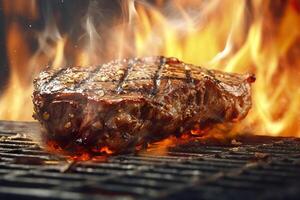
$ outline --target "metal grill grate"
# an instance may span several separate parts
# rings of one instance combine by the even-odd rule
[[[44,151],[34,142],[23,135],[23,134],[37,127],[35,123],[28,123],[0,121],[0,199],[101,199],[105,198],[116,199],[242,199],[293,199],[300,196],[300,139],[294,138],[283,138],[256,136],[241,138],[241,146],[206,146],[197,144],[172,148],[166,156],[144,155],[122,155],[110,157],[104,162],[82,162],[71,165],[62,157],[52,155]]]

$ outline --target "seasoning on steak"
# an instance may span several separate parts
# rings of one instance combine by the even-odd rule
[[[34,82],[35,89],[33,95],[33,100],[35,113],[34,117],[39,120],[46,131],[44,136],[48,140],[55,141],[61,148],[70,150],[80,148],[89,152],[98,151],[104,147],[116,153],[130,151],[136,147],[152,141],[156,141],[171,135],[178,135],[193,129],[201,129],[216,123],[233,122],[245,117],[251,106],[251,98],[250,85],[255,79],[254,75],[247,74],[243,75],[210,70],[182,62],[175,58],[155,57],[148,57],[144,58],[137,58],[117,60],[99,66],[63,68],[58,70],[48,69],[42,72]]]

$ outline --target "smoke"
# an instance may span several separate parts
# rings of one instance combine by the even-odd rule
[[[99,7],[98,1],[91,1],[88,7],[87,12],[83,20],[82,26],[84,31],[84,34],[80,37],[80,41],[82,39],[84,40],[83,44],[84,44],[83,50],[84,49],[85,56],[81,58],[84,60],[80,60],[80,65],[88,65],[92,63],[96,63],[99,62],[99,57],[103,52],[104,51],[103,47],[102,38],[97,29],[97,21],[99,21],[103,20],[103,16],[101,10]]]

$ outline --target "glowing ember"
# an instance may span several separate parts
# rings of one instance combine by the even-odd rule
[[[67,147],[64,149],[61,148],[59,144],[55,141],[49,140],[45,141],[42,144],[47,151],[52,153],[64,155],[67,159],[72,160],[80,161],[84,161],[93,159],[98,161],[102,160],[106,160],[107,156],[112,155],[113,153],[113,151],[109,149],[109,148],[105,146],[98,149],[98,148],[93,149],[93,151],[91,152],[83,148],[79,148],[81,147],[79,145],[78,148],[74,149],[68,149],[68,147]]]
[[[108,155],[113,154],[113,151],[109,149],[109,148],[105,146],[106,147],[101,147],[100,152],[104,153]]]
[[[47,20],[43,29],[35,29],[23,22],[14,20],[16,16],[35,22],[41,19],[38,1],[31,0],[25,4],[21,1],[2,1],[5,18],[5,24],[7,53],[10,75],[8,83],[0,99],[0,118],[10,120],[31,120],[32,108],[31,98],[33,77],[46,66],[56,67],[68,65],[88,65],[102,63],[117,57],[160,55],[171,57],[176,57],[187,62],[232,72],[253,72],[258,77],[253,90],[253,108],[246,119],[230,132],[249,131],[259,134],[300,136],[300,119],[299,115],[300,99],[300,47],[300,9],[299,1],[295,0],[277,2],[269,0],[236,1],[230,0],[196,1],[157,1],[151,4],[146,1],[119,1],[124,3],[121,7],[123,16],[114,18],[108,26],[103,28],[101,23],[97,21],[99,6],[94,1],[89,5],[83,24],[76,22],[79,29],[83,27],[84,31],[75,41],[70,32],[64,33],[58,28],[59,18],[53,14]],[[202,135],[201,131],[193,131],[192,134],[197,136]],[[110,150],[103,147],[100,151],[110,154]],[[162,143],[170,143],[170,138]],[[33,48],[33,42],[37,47]]]

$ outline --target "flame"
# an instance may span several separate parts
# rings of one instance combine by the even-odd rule
[[[142,149],[138,154],[145,155],[162,155],[160,156],[168,155],[170,151],[170,148],[178,148],[186,146],[188,148],[189,148],[196,144],[205,145],[220,145],[233,146],[237,146],[241,143],[235,139],[237,139],[236,130],[234,128],[221,124],[210,129],[202,130],[193,130],[189,132],[181,134],[180,136],[176,136],[172,135],[166,138],[156,142],[149,143],[146,149]]]
[[[46,20],[45,27],[41,29],[26,26],[20,21],[15,20],[16,16],[29,20],[36,21],[41,20],[38,1],[32,0],[26,2],[16,0],[3,2],[5,22],[7,54],[10,73],[6,87],[0,98],[0,118],[10,120],[31,120],[32,106],[30,97],[32,92],[32,79],[40,71],[47,66],[58,67],[69,65],[89,65],[102,63],[112,59],[133,56],[162,55],[176,57],[186,62],[231,72],[254,72],[258,78],[253,89],[253,107],[246,119],[239,123],[235,131],[249,131],[260,134],[291,136],[300,136],[300,117],[299,113],[300,103],[300,47],[300,4],[298,0],[282,1],[261,0],[239,1],[228,0],[198,1],[183,1],[179,0],[169,1],[137,1],[131,0],[121,1],[120,9],[123,16],[110,19],[104,18],[100,1],[91,1],[86,13],[74,26],[83,31],[74,38],[71,32],[62,32],[58,27],[59,18],[52,13]],[[172,144],[173,139],[168,138],[164,143]],[[108,20],[110,24],[98,23]],[[109,149],[103,149],[104,152],[109,153]],[[33,48],[33,42],[37,47]]]
[[[61,67],[64,60],[64,51],[65,41],[66,40],[62,39],[58,41],[55,48],[56,50],[55,49],[55,54],[52,66],[55,68],[60,67]]]
[[[170,136],[157,142],[152,143],[147,146],[146,150],[142,150],[140,153],[140,154],[144,154],[161,155],[166,155],[168,151],[169,148],[176,146],[176,144],[178,144],[179,139],[174,136]],[[181,141],[183,141],[182,139]]]
[[[108,155],[113,154],[113,151],[111,150],[106,146],[102,147],[101,147],[99,152],[104,153]]]

